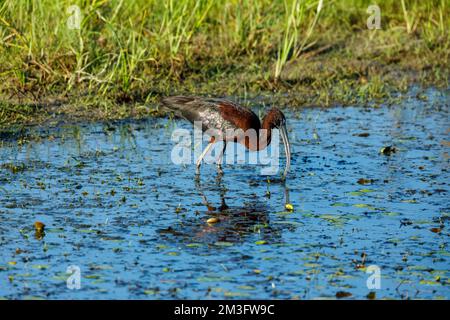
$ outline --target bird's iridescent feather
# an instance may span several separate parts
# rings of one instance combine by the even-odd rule
[[[180,96],[166,97],[162,101],[166,108],[174,112],[175,115],[184,118],[193,123],[201,120],[203,132],[209,129],[216,130],[220,130],[224,132],[229,129],[239,129],[246,130],[251,128],[257,131],[261,128],[260,120],[254,112],[248,108],[243,107],[237,104],[227,100],[214,98],[192,97]]]

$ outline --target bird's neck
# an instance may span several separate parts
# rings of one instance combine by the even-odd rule
[[[265,116],[262,122],[261,130],[259,131],[258,138],[258,146],[257,150],[262,150],[266,148],[271,142],[272,128],[272,123],[270,117],[266,116]]]

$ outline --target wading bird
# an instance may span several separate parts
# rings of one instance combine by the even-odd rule
[[[174,96],[161,99],[164,106],[176,115],[185,119],[195,124],[195,122],[201,122],[202,131],[208,133],[213,132],[209,143],[200,156],[196,163],[198,174],[202,160],[211,148],[215,142],[223,141],[223,148],[218,160],[217,165],[220,172],[224,153],[228,142],[235,142],[243,144],[246,148],[252,151],[257,151],[265,149],[271,142],[272,134],[272,129],[276,128],[280,130],[280,134],[282,138],[285,150],[286,158],[286,165],[283,177],[284,180],[290,168],[290,162],[291,150],[286,128],[286,120],[284,115],[278,108],[272,108],[263,119],[261,123],[257,115],[249,109],[227,100],[214,98],[209,98],[182,96]],[[255,139],[253,139],[247,134],[250,130],[255,133]]]

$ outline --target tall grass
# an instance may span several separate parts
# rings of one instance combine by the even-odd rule
[[[213,77],[249,70],[258,70],[264,78],[275,80],[279,78],[286,64],[320,41],[325,33],[331,34],[335,32],[351,35],[364,28],[367,17],[366,9],[373,1],[365,0],[333,1],[311,0],[237,0],[225,1],[203,0],[59,0],[1,0],[0,8],[0,92],[31,91],[41,95],[51,91],[67,91],[77,88],[103,94],[119,91],[125,93],[156,86],[167,79],[178,81],[188,76],[203,80]],[[448,42],[449,10],[445,0],[423,1],[403,1],[387,0],[380,3],[384,28],[404,25],[407,33],[418,32],[435,45],[437,40]],[[73,5],[79,6],[84,17],[78,31],[67,28],[67,8]]]
[[[275,66],[274,76],[276,80],[280,77],[282,70],[289,58],[297,58],[302,51],[305,48],[317,22],[323,6],[323,0],[315,1],[308,1],[294,0],[289,4],[287,0],[284,1],[286,16],[286,23],[283,37],[279,45],[277,58]],[[317,3],[317,9],[313,19],[309,19],[308,12],[312,8],[314,3]],[[304,29],[306,31],[300,40],[300,36],[302,33],[302,22],[306,21]]]

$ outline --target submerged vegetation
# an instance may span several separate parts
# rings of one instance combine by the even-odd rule
[[[215,164],[204,164],[201,179],[195,179],[194,165],[178,165],[171,160],[172,122],[166,119],[123,120],[27,128],[25,135],[0,140],[0,218],[0,299],[325,299],[450,299],[450,218],[448,188],[448,96],[433,88],[425,90],[426,100],[415,95],[422,90],[413,87],[410,98],[390,107],[369,108],[353,107],[286,109],[292,147],[292,167],[286,184],[279,182],[284,162],[251,165],[225,157],[224,174],[218,174]],[[67,281],[72,267],[80,268],[80,290],[69,290]],[[367,286],[374,267],[381,268],[380,288]],[[280,164],[277,176],[261,175],[261,169]]]
[[[62,115],[90,119],[117,118],[158,114],[157,99],[162,95],[180,93],[249,96],[259,96],[296,106],[365,103],[391,97],[393,92],[404,90],[413,83],[427,84],[448,87],[450,8],[445,0],[423,1],[386,0],[379,4],[381,29],[368,30],[367,21],[373,13],[367,10],[372,1],[354,0],[345,1],[291,0],[278,1],[260,0],[221,1],[205,0],[128,1],[84,0],[2,0],[0,6],[0,125],[7,126],[16,123],[37,123]]]

